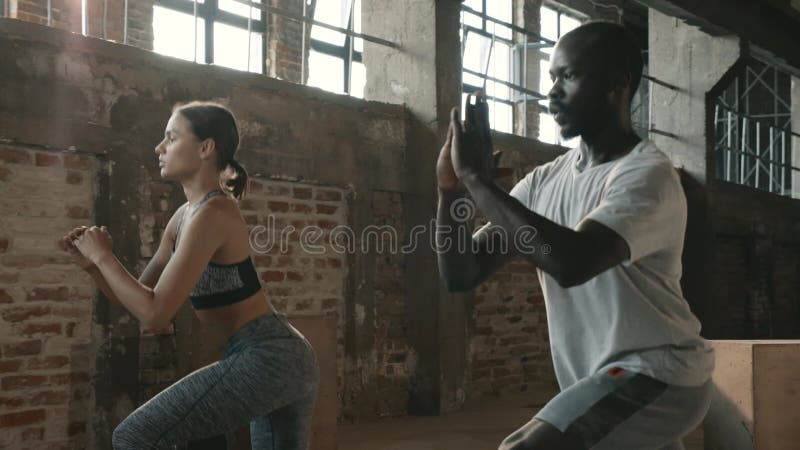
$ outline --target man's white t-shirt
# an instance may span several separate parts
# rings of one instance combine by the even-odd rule
[[[584,220],[591,219],[604,225],[619,234],[629,245],[631,258],[578,286],[563,288],[549,275],[537,269],[546,304],[550,343],[556,376],[562,390],[587,376],[616,366],[645,374],[669,384],[688,386],[702,385],[709,378],[714,366],[714,354],[710,344],[699,335],[700,324],[683,297],[680,281],[682,270],[681,260],[687,216],[686,200],[679,177],[670,160],[650,140],[643,140],[625,156],[581,171],[575,166],[581,157],[579,149],[570,150],[549,163],[536,168],[516,184],[510,194],[532,211],[563,226],[575,229]]]

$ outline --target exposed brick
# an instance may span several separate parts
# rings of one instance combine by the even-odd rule
[[[275,184],[270,183],[265,185],[265,194],[272,196],[290,196],[291,190],[287,186]]]
[[[286,277],[287,281],[302,281],[304,278],[302,274],[298,272],[292,271],[287,271],[286,273]]]
[[[22,364],[23,360],[21,359],[17,359],[15,360],[0,360],[0,374],[4,373],[17,372],[20,368]]]
[[[31,164],[32,159],[31,154],[27,151],[16,149],[9,148],[0,146],[0,161],[11,164]]]
[[[86,171],[90,168],[91,164],[91,159],[86,155],[82,155],[68,154],[64,156],[64,165],[67,169],[82,170]]]
[[[80,172],[74,171],[73,172],[72,170],[67,172],[66,178],[65,180],[68,184],[75,185],[81,184],[83,181],[84,177]]]
[[[30,428],[23,430],[21,434],[21,438],[22,442],[37,441],[42,441],[44,434],[44,428],[40,427],[36,427],[34,428]]]
[[[11,171],[5,167],[1,166],[0,167],[0,181],[9,181],[11,173]]]
[[[42,343],[40,340],[30,340],[17,343],[11,343],[3,345],[3,355],[7,357],[19,356],[34,355],[41,353]]]
[[[263,281],[268,283],[271,282],[283,281],[285,277],[284,273],[279,271],[266,271],[262,273],[261,278]]]
[[[85,319],[91,316],[91,311],[83,308],[65,307],[60,308],[51,310],[54,317],[64,318],[68,318]]]
[[[327,220],[319,220],[318,222],[317,220],[317,225],[324,230],[330,230],[334,228],[339,225],[339,223]]]
[[[332,268],[338,268],[342,266],[342,261],[336,258],[328,258],[327,261],[327,265]]]
[[[28,360],[26,367],[29,370],[54,369],[68,366],[70,359],[68,356],[60,355],[52,355],[39,358],[35,358]]]
[[[79,219],[90,219],[90,211],[86,208],[79,206],[66,206],[66,210],[67,210],[66,214],[68,218]]]
[[[322,310],[326,310],[337,307],[340,303],[340,299],[336,298],[327,298],[322,300],[321,304]]]
[[[263,184],[259,182],[252,179],[248,179],[248,191],[252,193],[259,192],[263,191]]]
[[[61,161],[58,155],[54,155],[46,153],[35,153],[35,165],[44,167],[49,166],[59,166]]]
[[[12,297],[7,293],[5,289],[0,289],[0,303],[11,303],[14,301]]]
[[[63,287],[49,288],[40,288],[38,287],[28,292],[27,299],[29,301],[65,301],[70,300],[73,298],[70,294],[69,288],[61,286]]]
[[[19,273],[11,272],[0,272],[0,284],[14,284],[18,282],[19,278]]]
[[[52,311],[48,306],[17,306],[2,311],[0,314],[4,320],[11,322],[23,321],[33,317],[38,317],[46,315]]]
[[[328,215],[335,214],[339,207],[325,204],[316,204],[316,212],[319,214],[324,214]]]
[[[294,260],[291,256],[287,256],[283,255],[285,256],[278,256],[276,260],[275,267],[282,268],[289,267],[294,265]]]
[[[314,196],[315,200],[326,201],[341,201],[342,197],[341,192],[333,190],[323,189],[317,189],[315,197]]]
[[[72,437],[86,432],[86,422],[69,422],[67,432],[68,436]]]
[[[267,287],[265,290],[267,295],[273,296],[284,297],[291,295],[291,289],[287,287],[283,286],[277,286],[273,287]]]
[[[271,265],[272,261],[272,257],[267,255],[255,255],[253,258],[254,262],[257,267],[268,267]]]
[[[289,212],[289,203],[281,201],[269,201],[267,204],[270,212]]]
[[[41,409],[31,410],[4,414],[0,415],[0,428],[24,426],[44,421],[45,417],[45,410]]]
[[[313,209],[310,205],[304,204],[293,203],[291,206],[291,211],[295,213],[300,213],[307,214],[312,213]]]
[[[65,391],[42,391],[44,392],[39,392],[32,396],[29,402],[31,406],[50,405],[56,405],[67,404],[69,401],[71,396],[69,392]]]
[[[311,199],[312,195],[312,190],[309,188],[304,188],[294,187],[293,190],[293,197],[297,199]]]
[[[24,336],[29,337],[36,334],[61,334],[62,326],[60,323],[51,323],[47,324],[25,324],[20,330],[20,334]]]
[[[12,397],[8,396],[6,397],[0,396],[0,407],[5,407],[10,409],[22,407],[25,403],[24,398],[18,397]]]
[[[29,375],[13,375],[4,377],[0,383],[3,391],[13,390],[13,389],[29,387],[40,386],[44,385],[47,381],[47,376]]]
[[[83,372],[71,372],[71,373],[51,375],[49,378],[49,383],[55,385],[73,384],[90,382],[91,378],[90,374]]]

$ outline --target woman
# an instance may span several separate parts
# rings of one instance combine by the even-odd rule
[[[163,178],[180,182],[188,200],[171,218],[158,249],[138,280],[131,276],[112,253],[112,241],[105,227],[79,227],[62,238],[60,244],[84,270],[88,271],[108,298],[118,302],[142,322],[145,329],[158,330],[168,325],[186,298],[190,299],[200,321],[224,330],[229,338],[223,349],[223,359],[189,374],[135,410],[113,431],[113,449],[156,449],[230,432],[249,422],[253,449],[304,449],[308,448],[311,418],[319,378],[316,357],[307,340],[289,324],[284,316],[273,311],[264,294],[250,256],[248,228],[239,212],[236,199],[242,199],[248,174],[234,159],[239,141],[235,119],[229,110],[218,104],[195,102],[175,108],[167,124],[164,138],[155,148]],[[226,169],[232,169],[236,175],[222,183]]]

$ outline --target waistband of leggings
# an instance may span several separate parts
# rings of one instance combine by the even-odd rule
[[[265,314],[261,315],[247,323],[229,338],[222,348],[222,354],[226,357],[237,352],[246,347],[257,344],[266,340],[275,339],[297,338],[297,335],[289,324],[285,315],[275,312]]]

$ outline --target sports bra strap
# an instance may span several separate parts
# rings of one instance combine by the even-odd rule
[[[192,210],[190,214],[194,214],[199,206],[214,196],[223,195],[226,193],[220,189],[208,192],[200,201],[190,207]],[[175,250],[182,221],[185,213],[185,209],[179,217],[178,222],[176,228],[176,236],[173,245],[173,251]]]

